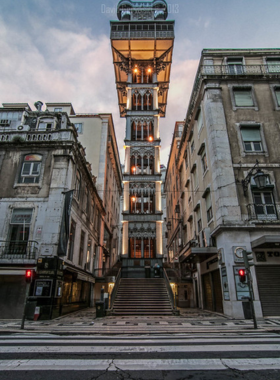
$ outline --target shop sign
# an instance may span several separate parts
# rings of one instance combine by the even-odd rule
[[[256,257],[256,261],[259,262],[266,262],[267,260],[269,261],[271,259],[279,259],[280,261],[280,251],[257,251],[259,252],[255,252]]]

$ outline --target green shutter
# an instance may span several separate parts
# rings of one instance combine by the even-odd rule
[[[234,90],[235,103],[237,107],[250,107],[254,106],[253,98],[252,97],[252,93],[250,89],[246,90]]]
[[[254,141],[261,141],[260,129],[258,128],[252,128],[248,127],[250,128],[242,128],[241,131],[242,137],[244,142],[247,141],[253,142]]]

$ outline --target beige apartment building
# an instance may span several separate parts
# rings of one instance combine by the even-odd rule
[[[243,259],[239,257],[240,248],[253,253],[254,265],[251,270],[252,274],[255,311],[258,317],[280,315],[280,218],[279,214],[280,168],[279,147],[280,139],[280,49],[204,49],[202,53],[187,113],[186,120],[180,143],[173,140],[172,149],[167,170],[167,214],[171,219],[175,214],[180,220],[181,228],[174,224],[168,237],[169,257],[179,261],[183,277],[190,277],[193,285],[193,302],[198,307],[223,313],[232,317],[241,318],[246,314],[246,304],[244,300],[249,296],[248,286],[240,282],[237,269],[244,268]],[[182,229],[182,235],[175,240],[176,228]]]

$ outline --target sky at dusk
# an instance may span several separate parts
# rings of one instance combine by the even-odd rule
[[[125,119],[119,118],[119,113],[110,42],[110,20],[117,20],[116,9],[118,0],[0,0],[0,103],[19,102],[27,102],[34,109],[34,102],[38,100],[44,102],[71,102],[76,113],[112,113],[122,162],[125,128]],[[175,40],[166,118],[162,119],[160,125],[162,142],[161,163],[167,163],[175,122],[184,120],[193,83],[201,53],[203,48],[279,48],[279,26],[280,0],[167,0],[169,7],[169,20],[175,20]]]

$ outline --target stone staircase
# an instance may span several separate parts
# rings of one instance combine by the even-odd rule
[[[131,316],[142,315],[156,315],[160,316],[165,315],[173,315],[172,307],[169,298],[166,286],[164,279],[158,278],[145,279],[139,278],[136,279],[132,278],[122,278],[119,286],[113,308],[113,315]]]

